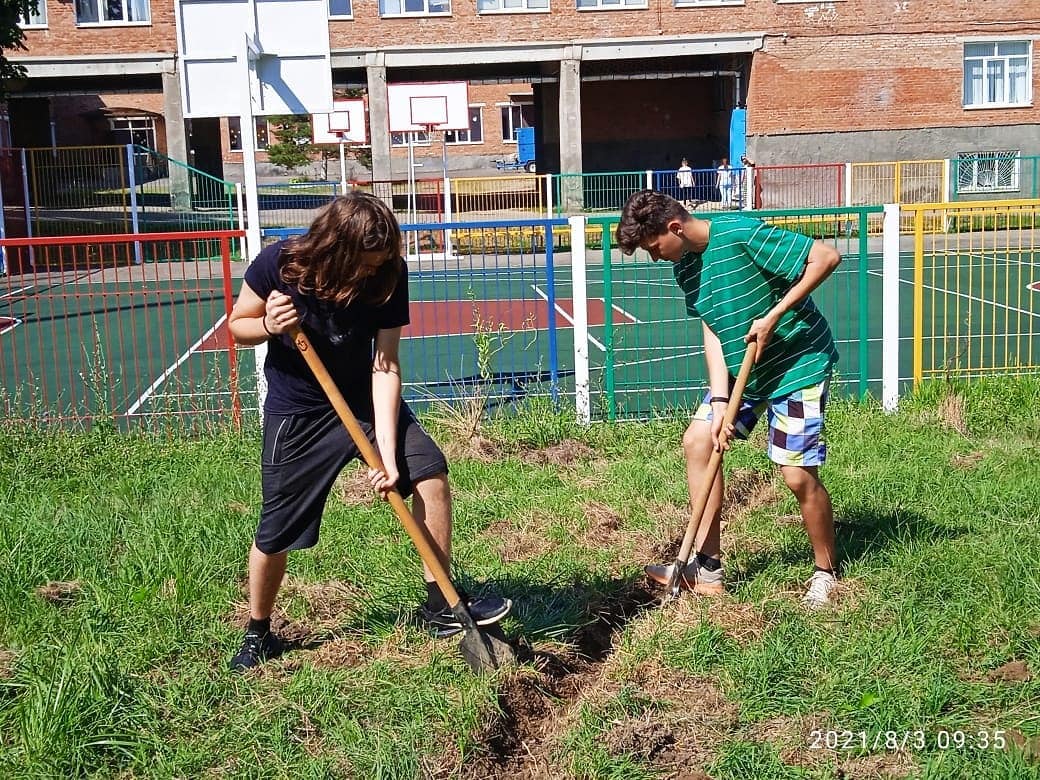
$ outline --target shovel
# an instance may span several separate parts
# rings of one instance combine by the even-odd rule
[[[459,649],[463,658],[474,672],[493,670],[516,662],[515,650],[504,638],[498,625],[483,629],[477,626],[454,586],[424,527],[415,520],[400,493],[395,489],[389,492],[387,499],[413,542],[421,558],[432,573],[453,614],[461,623],[463,634]],[[290,335],[295,345],[307,363],[367,464],[370,468],[385,471],[382,459],[367,437],[307,336],[297,325],[290,328]]]
[[[722,462],[722,450],[713,451],[706,466],[700,487],[694,498],[689,523],[677,557],[671,571],[665,594],[666,601],[679,596],[682,577],[689,560],[695,541],[699,533],[704,511]],[[723,421],[723,431],[733,424],[739,411],[743,393],[756,358],[757,345],[754,341],[748,345],[734,385],[730,393],[730,400]]]

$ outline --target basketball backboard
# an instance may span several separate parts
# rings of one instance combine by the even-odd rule
[[[404,83],[388,85],[389,132],[415,132],[425,130],[469,130],[468,82],[442,82],[438,83]]]
[[[244,94],[247,89],[246,63],[241,61],[249,48],[259,84],[253,97],[252,114],[260,115],[329,113],[332,109],[332,83],[327,0],[178,0],[176,17],[185,118],[236,116],[240,114]]]
[[[312,115],[313,144],[336,144],[344,142],[358,144],[368,143],[364,100],[358,99],[344,100],[338,99],[333,101],[333,113]]]

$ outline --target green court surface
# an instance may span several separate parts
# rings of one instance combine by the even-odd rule
[[[101,273],[0,278],[0,360],[7,417],[82,418],[100,414],[127,420],[160,415],[211,418],[257,407],[253,349],[228,350],[225,284],[221,278],[115,281]],[[405,329],[402,351],[406,398],[418,404],[486,391],[492,404],[503,404],[534,393],[574,394],[574,303],[569,255],[557,254],[551,276],[542,253],[521,258],[504,258],[502,269],[464,257],[439,270],[413,271],[410,276],[411,324]],[[665,409],[693,407],[702,394],[706,378],[699,321],[688,317],[670,265],[613,253],[609,268],[591,261],[587,269],[588,343],[594,416],[646,416]],[[926,258],[922,288],[922,370],[926,375],[1040,370],[1040,256],[1018,254],[1011,258],[946,255]],[[866,255],[845,250],[844,263],[812,296],[832,326],[841,356],[835,386],[837,393],[880,396],[883,322],[881,257],[873,245]],[[900,380],[908,383],[914,375],[914,257],[905,251],[900,258]],[[235,278],[229,286],[237,294],[241,279]]]

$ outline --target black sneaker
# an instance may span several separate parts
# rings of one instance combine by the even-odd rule
[[[254,631],[246,631],[241,647],[236,655],[230,660],[230,670],[240,673],[257,666],[264,661],[281,655],[285,651],[285,646],[279,637],[270,631],[262,635]]]
[[[461,623],[448,606],[436,612],[423,605],[418,608],[417,614],[420,624],[427,628],[437,638],[444,638],[452,636],[462,631]],[[487,597],[470,599],[467,603],[468,610],[477,625],[482,626],[496,623],[508,614],[512,606],[510,599],[491,596]]]

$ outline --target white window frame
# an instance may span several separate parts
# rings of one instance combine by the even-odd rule
[[[503,14],[550,13],[550,0],[477,0],[477,13],[490,15]],[[511,7],[506,7],[506,3],[518,3]],[[543,4],[538,6],[531,6],[535,2]],[[485,4],[493,7],[484,7]]]
[[[745,0],[675,0],[674,4],[676,8],[707,7],[740,6],[745,6]]]
[[[329,0],[329,18],[336,20],[351,20],[354,18],[353,11],[354,0],[346,0],[350,9],[347,14],[333,14],[331,6],[332,0]]]
[[[413,132],[415,137],[413,143],[413,147],[427,147],[433,145],[428,131],[422,130]],[[407,148],[408,145],[407,132],[393,132],[390,134],[391,148]],[[395,136],[399,139],[395,141]]]
[[[147,115],[113,115],[108,118],[109,124],[112,131],[124,131],[129,134],[130,144],[139,145],[152,150],[156,150],[157,132],[155,117]],[[135,131],[140,131],[151,137],[149,142],[138,144],[133,137]]]
[[[633,0],[633,2],[627,2],[627,0],[594,0],[594,4],[583,6],[580,4],[581,0],[575,0],[576,8],[579,12],[588,11],[611,11],[624,10],[645,9],[649,8],[648,0]]]
[[[452,15],[451,0],[421,0],[423,7],[423,11],[409,11],[404,9],[405,3],[409,0],[397,0],[401,7],[401,11],[394,13],[387,13],[385,10],[385,4],[386,0],[378,0],[379,16],[383,18],[424,17],[443,17]],[[430,5],[434,3],[444,5],[447,9],[436,11],[430,10]]]
[[[1020,192],[1021,150],[1003,150],[1001,151],[964,152],[958,153],[957,166],[957,193],[966,193]],[[993,183],[980,182],[979,163],[989,163],[993,165]],[[1001,184],[1001,163],[1010,165],[1006,183]],[[964,177],[965,166],[970,166],[971,172],[970,182],[967,186],[960,184]]]
[[[128,20],[129,10],[136,0],[120,0],[123,11],[123,19],[104,19],[104,10],[108,0],[82,0],[86,3],[92,3],[95,7],[97,13],[98,21],[80,21],[78,15],[78,5],[77,0],[73,0],[74,12],[76,16],[76,27],[140,26],[150,26],[152,22],[150,5],[152,0],[138,0],[143,2],[148,15],[148,19]]]
[[[502,109],[509,108],[510,123],[508,138],[505,125],[502,126],[502,142],[508,144],[517,144],[516,131],[522,127],[528,127],[531,125],[523,124],[523,106],[533,106],[533,98],[530,100],[511,100],[508,102],[501,102],[496,104],[500,111],[500,118],[502,113]],[[512,115],[512,108],[520,108],[521,123],[517,126],[513,126]]]
[[[35,18],[38,21],[34,21],[23,12],[19,16],[19,26],[23,29],[43,29],[48,27],[46,0],[38,0],[37,8]]]
[[[1033,57],[1034,51],[1033,41],[1029,38],[1015,37],[1006,38],[962,39],[962,107],[967,110],[1002,108],[1024,108],[1032,106]],[[1010,67],[1012,59],[1021,59],[1026,58],[1025,69],[1025,93],[1021,100],[1013,103],[1007,100],[988,102],[990,80],[989,63],[1003,62],[1003,95],[1010,94],[1011,76]],[[982,61],[983,101],[978,103],[969,102],[967,79],[969,61]],[[1025,43],[1027,48],[1025,55],[1000,55],[996,53],[1000,43]],[[993,45],[993,55],[967,55],[967,46],[980,44]]]
[[[271,131],[269,122],[266,117],[258,117],[254,116],[254,135],[255,149],[259,151],[266,150],[270,144]],[[241,136],[241,118],[236,116],[228,117],[228,150],[232,153],[242,153],[241,138],[237,149],[232,146],[232,122],[239,122],[239,128],[238,132]],[[261,129],[263,129],[263,141],[261,138]]]
[[[483,117],[483,110],[484,104],[469,104],[470,127],[466,130],[448,131],[454,133],[455,140],[445,140],[449,146],[462,145],[474,145],[483,144],[485,136]],[[472,119],[475,115],[478,119],[478,123],[480,127],[480,139],[475,141],[471,139],[473,124]],[[465,140],[460,140],[459,136],[465,133]]]

